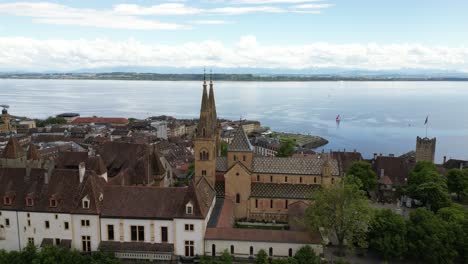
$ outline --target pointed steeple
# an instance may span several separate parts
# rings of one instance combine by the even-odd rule
[[[200,113],[200,117],[197,130],[197,136],[201,137],[205,137],[209,136],[210,126],[211,121],[210,110],[208,94],[205,73],[204,75],[203,90],[201,106]]]
[[[27,153],[27,160],[40,160],[40,155],[36,147],[33,143],[30,143]]]
[[[3,158],[10,159],[16,159],[20,158],[24,156],[24,154],[23,150],[15,136],[11,136],[3,152]]]
[[[217,116],[216,109],[214,92],[214,88],[212,74],[212,70],[210,70],[210,82],[209,101],[209,105],[211,113],[211,117],[213,126],[217,127]]]

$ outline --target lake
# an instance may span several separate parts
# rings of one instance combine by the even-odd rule
[[[426,136],[426,130],[424,124],[425,118],[429,115],[429,120],[427,133],[428,137],[437,137],[436,157],[439,163],[444,155],[454,158],[468,159],[468,82],[340,82],[215,82],[215,94],[218,117],[237,120],[241,118],[259,120],[265,126],[269,126],[273,130],[318,135],[327,139],[331,142],[324,148],[328,151],[342,149],[351,150],[356,149],[363,153],[365,157],[371,157],[374,152],[386,155],[390,153],[399,155],[414,149],[416,136]],[[0,81],[0,104],[10,104],[10,114],[38,118],[43,118],[65,112],[77,112],[84,116],[136,117],[142,118],[154,115],[170,115],[180,118],[196,118],[199,114],[202,89],[202,83],[190,81],[123,81],[67,80],[4,80]],[[334,118],[341,114],[341,121],[338,126]]]

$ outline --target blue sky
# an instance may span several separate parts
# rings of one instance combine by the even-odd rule
[[[251,0],[151,1],[147,0],[125,1],[34,1],[16,2],[0,0],[0,51],[0,70],[7,69],[43,70],[52,68],[56,70],[116,66],[159,66],[192,67],[204,65],[222,67],[320,68],[332,67],[370,69],[423,68],[468,71],[468,65],[468,1],[455,0]],[[149,58],[143,58],[142,50],[146,50]],[[131,58],[136,52],[139,59]]]

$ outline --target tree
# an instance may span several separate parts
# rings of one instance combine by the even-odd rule
[[[203,255],[205,256],[201,256],[200,258],[200,262],[198,263],[203,264],[213,264],[217,263],[212,259],[214,258],[210,257]]]
[[[418,208],[411,212],[409,222],[407,223],[408,229],[407,241],[408,245],[408,256],[421,262],[432,263],[452,263],[457,253],[454,247],[455,234],[454,234],[448,223],[439,218],[432,212],[424,208]]]
[[[406,223],[404,218],[388,209],[376,211],[369,225],[369,247],[383,256],[385,260],[403,257],[407,249],[406,239],[407,231]]]
[[[227,155],[228,149],[228,145],[227,143],[223,141],[222,143],[221,141],[221,156],[226,157]]]
[[[271,264],[297,264],[297,263],[296,259],[292,258],[278,258],[276,259],[272,259]]]
[[[294,260],[295,259],[297,264],[320,264],[320,257],[316,255],[314,251],[309,245],[302,247],[298,250],[294,256]]]
[[[233,256],[232,258],[231,254],[226,250],[225,249],[220,257],[219,263],[222,264],[232,264]]]
[[[276,155],[278,157],[290,157],[294,153],[295,147],[296,144],[295,144],[294,140],[290,139],[286,139],[282,140],[279,148]]]
[[[460,200],[461,196],[465,196],[468,195],[468,170],[466,169],[462,170],[458,169],[452,169],[448,171],[447,176],[447,180],[448,190],[452,193],[456,193],[457,197],[457,200],[461,201]]]
[[[306,211],[306,222],[313,230],[317,230],[322,227],[326,234],[333,235],[337,237],[340,254],[344,254],[344,241],[346,240],[348,246],[352,247],[354,243],[364,247],[366,243],[365,235],[367,227],[371,217],[371,210],[368,201],[364,195],[364,192],[358,189],[358,187],[352,184],[339,184],[328,188],[323,188],[318,190],[313,197],[313,202]]]
[[[65,118],[61,117],[48,117],[48,118],[44,120],[38,119],[35,120],[37,128],[38,127],[44,127],[48,125],[59,124],[66,124],[67,122]]]
[[[462,206],[458,204],[453,204],[449,207],[446,207],[441,209],[437,212],[437,216],[444,221],[448,223],[452,233],[455,237],[454,238],[454,247],[458,253],[458,257],[459,263],[468,263],[468,210]]]
[[[260,250],[259,250],[256,256],[255,263],[258,264],[266,264],[270,263],[268,261],[268,256],[266,252],[264,252],[266,251],[262,249]]]
[[[377,181],[378,179],[376,173],[373,171],[370,163],[363,161],[357,161],[359,162],[354,162],[351,166],[346,175],[349,176],[353,176],[361,180],[362,185],[361,189],[366,191],[375,190],[377,186]]]
[[[410,172],[407,190],[409,196],[423,202],[426,206],[430,206],[433,211],[437,211],[439,209],[450,205],[450,200],[448,194],[447,183],[445,178],[438,173],[437,169],[433,163],[425,161],[417,163],[414,169]]]

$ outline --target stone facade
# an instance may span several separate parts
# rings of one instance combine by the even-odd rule
[[[426,137],[424,138],[417,137],[416,144],[416,154],[415,159],[416,157],[416,162],[421,161],[425,161],[434,162],[436,146],[436,138],[434,138],[430,139]]]

